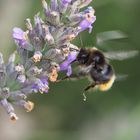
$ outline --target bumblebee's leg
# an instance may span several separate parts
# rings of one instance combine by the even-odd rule
[[[69,79],[69,80],[74,79],[79,79],[88,75],[86,74],[88,73],[80,72],[77,74],[71,74],[70,76],[66,76],[56,81],[58,82]]]
[[[96,85],[97,84],[93,83],[91,84],[84,89],[85,92],[89,90],[90,88],[94,88]]]
[[[83,95],[84,99],[82,100],[86,101],[87,97],[86,96],[88,90],[95,87],[96,85],[96,83],[93,83],[91,84],[84,89]]]
[[[69,79],[69,80],[74,79],[80,79],[81,76],[78,74],[71,74],[70,76],[66,76],[58,80],[57,81],[57,82],[61,82],[61,81]]]

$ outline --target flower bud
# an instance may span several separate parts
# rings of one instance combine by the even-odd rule
[[[1,92],[2,97],[4,98],[8,98],[10,95],[10,91],[8,87],[4,87]]]
[[[17,79],[20,83],[24,83],[26,80],[26,76],[22,74],[18,75]]]
[[[24,66],[20,64],[19,63],[16,67],[15,65],[15,71],[22,74],[25,72]]]
[[[33,26],[32,28],[31,20],[28,18],[24,21],[27,23],[25,23],[28,30],[32,30]]]
[[[30,101],[28,101],[24,104],[24,108],[25,108],[27,112],[31,112],[32,111],[34,107],[34,103]]]
[[[50,73],[49,79],[51,82],[55,82],[57,79],[58,75],[57,71],[58,73],[58,71],[57,67],[53,67],[52,70],[51,75]]]
[[[42,57],[42,53],[40,51],[36,51],[33,56],[32,59],[35,63],[40,62],[40,61]]]
[[[12,122],[16,122],[19,118],[17,116],[14,112],[10,112],[9,115]]]

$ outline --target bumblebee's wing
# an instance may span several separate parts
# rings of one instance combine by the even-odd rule
[[[126,74],[117,74],[116,77],[116,81],[122,81],[128,78],[128,75]]]
[[[96,45],[98,46],[99,45],[100,46],[105,42],[110,40],[121,39],[129,37],[124,33],[118,30],[112,30],[114,31],[109,31],[98,33],[96,37]]]
[[[107,58],[111,60],[121,60],[119,61],[126,59],[134,57],[138,55],[139,53],[139,51],[137,50],[132,50],[130,51],[118,51],[106,52],[104,53],[106,57]]]

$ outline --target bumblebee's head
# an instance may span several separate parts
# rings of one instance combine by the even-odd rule
[[[81,48],[79,53],[77,57],[77,62],[78,60],[79,64],[86,64],[88,61],[90,54],[88,50],[84,48]]]

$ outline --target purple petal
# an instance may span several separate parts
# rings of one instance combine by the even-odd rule
[[[70,62],[72,62],[76,59],[77,55],[77,52],[71,52],[68,56],[67,60],[66,60],[61,64],[60,65],[60,71],[67,70],[69,65],[72,63]]]
[[[58,4],[57,6],[57,0],[51,0],[51,9],[52,11],[56,11],[58,7],[57,8]]]
[[[68,4],[73,0],[61,0],[63,4]]]
[[[23,39],[24,31],[19,28],[14,28],[13,31],[13,38],[16,39]]]
[[[25,37],[25,32],[21,29],[16,27],[16,28],[13,29],[13,37],[15,41],[19,46],[27,48],[26,46],[28,43]]]
[[[69,62],[67,61],[66,61],[61,64],[60,65],[60,71],[67,70],[68,66],[69,66]]]
[[[24,32],[21,28],[15,27],[14,29],[13,27],[13,32],[18,33],[23,33]]]
[[[81,29],[79,32],[86,30],[88,27],[89,29],[89,33],[93,32],[92,31],[92,25],[95,21],[96,20],[96,16],[94,14],[95,12],[93,8],[92,7],[88,7],[83,13],[83,20],[80,22],[79,26]]]
[[[87,29],[88,28],[89,28],[89,32],[93,31],[92,30],[92,25],[95,21],[96,20],[96,16],[94,16],[91,21],[89,21],[86,19],[83,20],[79,25],[81,29],[81,31],[83,31]]]
[[[45,92],[43,93],[48,93],[48,88],[45,87],[48,87],[49,82],[48,84],[48,78],[40,78],[42,79],[38,79],[34,84],[33,82],[32,89],[36,92],[41,91]],[[43,89],[44,90],[42,90],[42,89]]]
[[[67,69],[67,71],[66,75],[69,76],[72,74],[72,68],[70,64]]]
[[[94,27],[90,26],[88,27],[89,29],[89,33],[93,32],[92,31],[92,28]]]
[[[68,59],[69,63],[70,63],[75,60],[77,56],[77,52],[75,51],[73,52],[72,52],[68,55]]]

